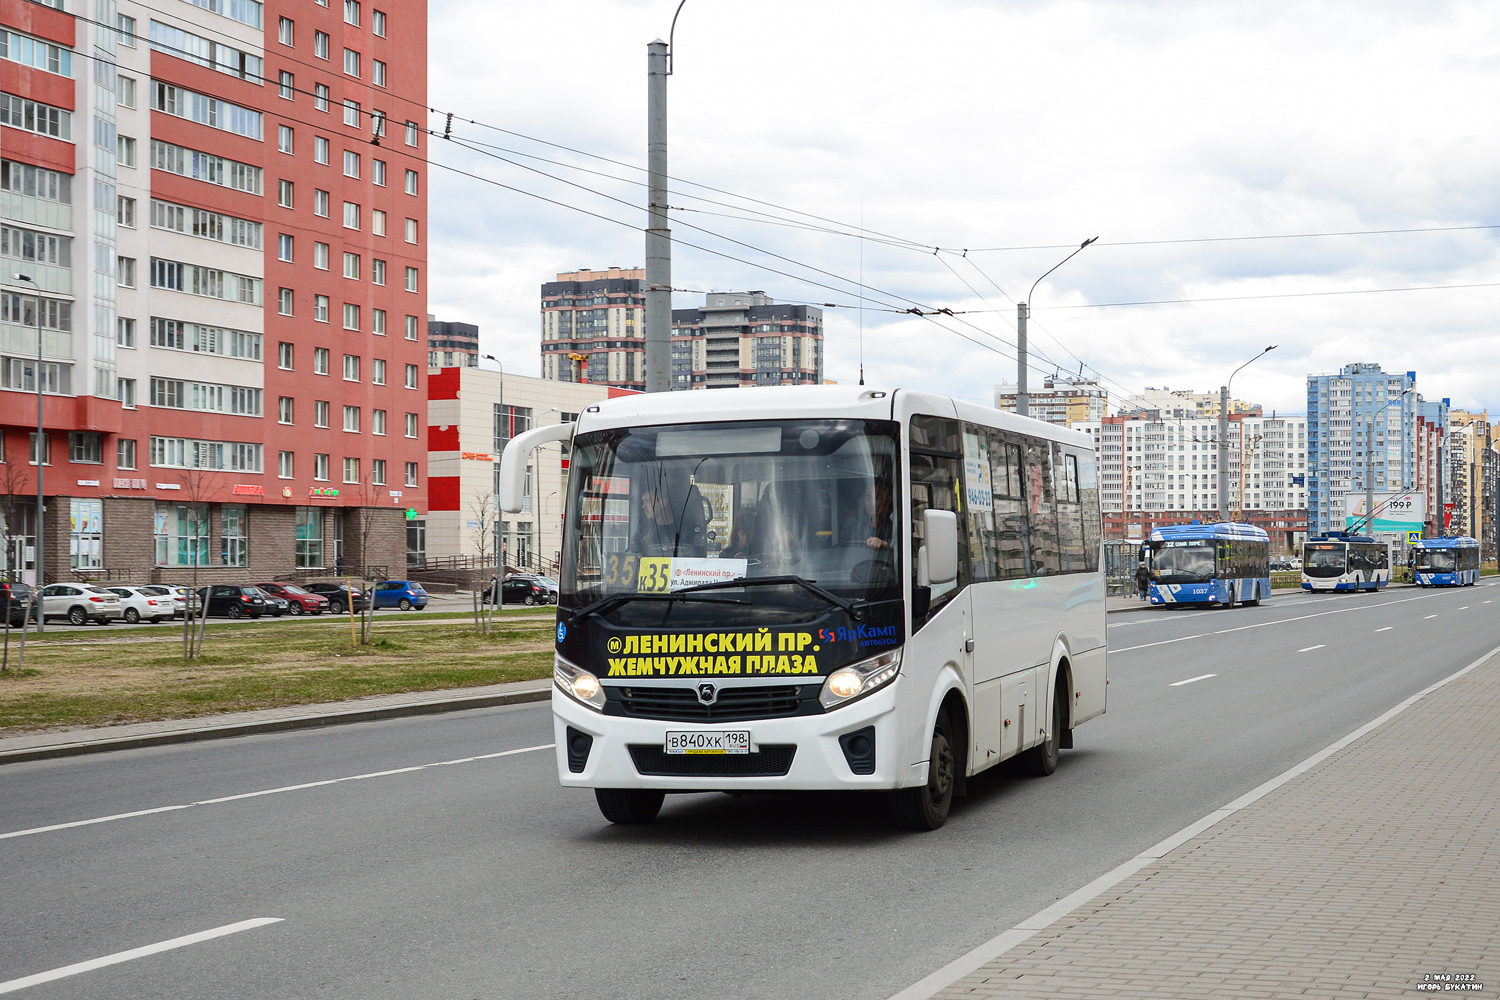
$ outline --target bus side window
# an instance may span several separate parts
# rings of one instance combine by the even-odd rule
[[[912,523],[913,554],[911,571],[913,576],[912,629],[916,631],[949,600],[970,583],[969,546],[960,545],[958,575],[954,582],[937,587],[924,587],[918,576],[920,550],[925,541],[922,536],[922,512],[929,507],[954,511],[963,523],[963,455],[959,420],[918,415],[912,418],[910,435],[912,498]],[[919,496],[919,486],[925,487],[925,496]]]
[[[1030,576],[1029,533],[1023,476],[1022,449],[1019,439],[990,430],[990,456],[992,467],[992,480],[997,484],[994,501],[996,531],[992,556],[996,570],[997,579],[1023,579]]]
[[[1077,478],[1084,530],[1085,560],[1085,572],[1094,572],[1098,570],[1102,526],[1096,463],[1093,451],[1081,451],[1076,457],[1078,473]]]
[[[995,501],[998,488],[991,466],[989,437],[984,427],[965,423],[963,431],[964,461],[964,484],[966,492],[967,534],[972,580],[978,582],[999,579],[995,567]]]
[[[1051,459],[1051,441],[1027,438],[1025,442],[1025,458],[1024,481],[1029,519],[1029,546],[1032,558],[1030,570],[1034,577],[1057,575],[1060,571],[1060,562]]]
[[[1056,520],[1058,528],[1058,544],[1060,560],[1060,573],[1075,573],[1085,571],[1085,546],[1081,506],[1078,502],[1078,484],[1077,457],[1067,452],[1062,445],[1054,443],[1053,454],[1054,468],[1057,473]]]

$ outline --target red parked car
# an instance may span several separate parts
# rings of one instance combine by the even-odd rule
[[[329,608],[329,600],[321,595],[311,593],[294,584],[261,583],[255,586],[268,593],[284,599],[288,602],[290,613],[295,616],[305,614],[321,614]]]

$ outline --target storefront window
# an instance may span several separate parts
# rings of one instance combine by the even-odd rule
[[[237,505],[227,505],[221,508],[221,564],[225,566],[243,567],[247,565],[247,507]]]
[[[156,566],[178,566],[209,565],[209,516],[207,507],[157,503],[154,522]]]
[[[102,500],[72,499],[70,503],[71,522],[70,537],[70,568],[77,570],[102,569]]]
[[[297,568],[322,568],[324,564],[323,559],[323,510],[316,508],[298,508],[296,514],[295,541],[295,559]]]

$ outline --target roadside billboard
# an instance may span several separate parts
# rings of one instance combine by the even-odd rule
[[[1373,493],[1375,514],[1373,521],[1361,525],[1360,532],[1366,534],[1393,532],[1421,532],[1426,520],[1426,495],[1420,490],[1390,492],[1377,492]],[[1363,520],[1367,514],[1365,493],[1351,492],[1345,495],[1345,525],[1346,529]]]

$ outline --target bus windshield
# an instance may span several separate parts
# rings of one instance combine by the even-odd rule
[[[1453,550],[1429,549],[1420,549],[1417,555],[1417,568],[1423,572],[1434,573],[1451,573],[1457,570],[1457,552]]]
[[[1153,544],[1153,573],[1156,580],[1162,583],[1178,583],[1203,582],[1213,578],[1215,571],[1215,553],[1213,541],[1170,541]]]
[[[1341,543],[1309,544],[1304,547],[1303,573],[1310,577],[1335,577],[1343,575],[1346,570],[1346,557],[1345,546]]]
[[[707,584],[772,577],[797,577],[847,601],[871,602],[900,599],[897,468],[899,423],[838,419],[734,422],[613,429],[578,435],[572,445],[560,605],[577,609],[614,595],[654,595],[644,600],[616,600],[603,614],[614,625],[636,627],[766,625],[810,620],[827,611],[825,604],[798,583],[716,588],[668,602],[656,597]]]

